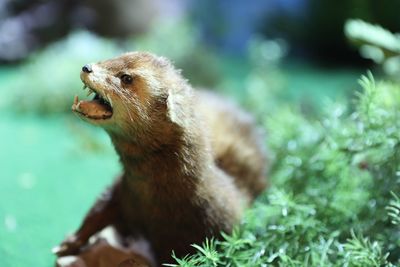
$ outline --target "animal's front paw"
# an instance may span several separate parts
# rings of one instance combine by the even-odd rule
[[[78,253],[83,245],[84,245],[84,242],[79,239],[76,235],[71,235],[58,246],[54,247],[52,250],[53,253],[60,257],[61,256],[74,255]]]

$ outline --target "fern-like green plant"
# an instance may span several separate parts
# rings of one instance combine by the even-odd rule
[[[388,212],[389,217],[391,218],[391,222],[396,225],[400,225],[400,199],[396,194],[392,192],[393,199],[389,202],[389,204],[386,208],[386,209]]]
[[[376,81],[371,73],[360,78],[361,91],[356,97],[353,108],[347,109],[340,105],[327,106],[327,113],[318,120],[309,119],[293,108],[281,108],[279,112],[265,118],[264,124],[269,132],[268,144],[273,153],[274,161],[270,173],[271,188],[263,194],[247,213],[242,222],[230,235],[224,234],[222,240],[216,240],[213,246],[205,244],[201,247],[195,246],[199,253],[186,257],[177,265],[184,266],[393,266],[398,264],[400,257],[399,232],[396,224],[399,223],[399,200],[391,193],[400,191],[399,183],[400,157],[400,85],[390,81]]]

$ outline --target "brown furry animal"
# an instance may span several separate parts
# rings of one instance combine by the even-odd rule
[[[142,235],[151,243],[158,264],[172,261],[171,254],[172,249],[177,256],[183,256],[194,250],[189,244],[200,243],[207,237],[218,236],[221,231],[230,232],[234,224],[238,222],[244,209],[265,187],[265,167],[266,161],[261,137],[251,116],[226,101],[211,93],[194,90],[167,59],[143,52],[131,52],[119,57],[82,67],[81,78],[86,88],[96,96],[90,101],[79,101],[76,96],[72,109],[75,113],[88,122],[102,127],[108,132],[123,165],[124,173],[98,201],[88,214],[79,230],[54,250],[57,255],[67,255],[77,253],[91,236],[106,226],[113,225],[122,236]]]

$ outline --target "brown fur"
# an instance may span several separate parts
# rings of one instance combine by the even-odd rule
[[[92,74],[82,73],[81,78],[88,85],[107,96],[113,107],[113,115],[110,119],[102,121],[85,119],[104,128],[110,136],[124,168],[124,174],[89,213],[82,226],[74,236],[62,243],[60,255],[77,252],[90,236],[105,226],[110,224],[115,226],[124,236],[142,235],[149,240],[155,253],[158,263],[171,262],[171,250],[175,251],[176,255],[183,256],[192,251],[190,244],[200,243],[207,237],[218,236],[221,231],[230,232],[234,224],[238,222],[244,209],[265,187],[265,165],[266,161],[261,138],[252,118],[232,104],[208,92],[194,91],[175,68],[164,58],[141,52],[126,53],[117,58],[94,64]],[[133,76],[133,81],[131,85],[122,84],[119,80],[120,75],[128,73]]]

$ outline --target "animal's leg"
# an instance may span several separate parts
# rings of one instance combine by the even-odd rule
[[[81,247],[85,245],[90,237],[101,230],[105,227],[114,223],[118,216],[118,195],[120,180],[117,180],[112,186],[106,189],[106,190],[95,203],[86,216],[78,230],[72,235],[67,238],[58,246],[53,249],[53,253],[59,256],[71,255],[79,253]]]

